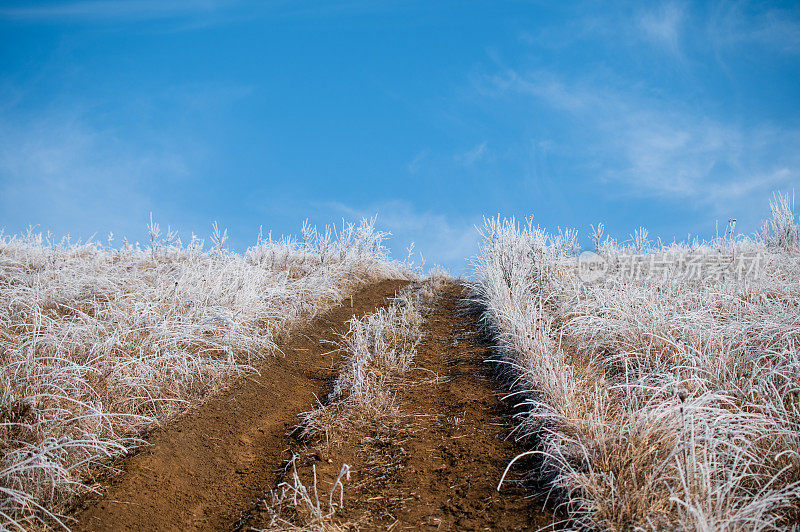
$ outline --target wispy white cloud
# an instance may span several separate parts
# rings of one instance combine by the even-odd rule
[[[0,209],[18,222],[57,226],[63,230],[89,228],[94,230],[107,228],[126,232],[139,229],[146,213],[154,207],[150,189],[154,184],[172,179],[186,179],[190,172],[184,157],[165,146],[145,148],[133,146],[117,138],[114,132],[93,127],[79,111],[63,111],[34,117],[16,116],[6,113],[0,116]]]
[[[579,43],[601,45],[609,43],[626,47],[640,48],[644,42],[677,57],[681,57],[681,41],[691,25],[691,11],[683,1],[675,1],[638,3],[604,3],[601,9],[597,9],[598,5],[592,2],[583,1],[565,4],[564,9],[571,14],[569,18],[556,24],[546,25],[521,33],[520,41],[526,44],[541,49],[560,49]]]
[[[704,203],[712,203],[746,195],[757,190],[762,193],[800,180],[800,131],[767,123],[746,127],[734,120],[726,121],[708,116],[700,109],[673,103],[669,104],[631,90],[625,91],[609,86],[600,86],[583,81],[568,83],[551,73],[539,72],[525,74],[509,71],[501,75],[492,77],[488,85],[505,94],[512,92],[527,94],[545,106],[564,113],[584,127],[586,136],[591,138],[591,156],[605,160],[600,178],[606,181],[624,184],[628,192],[645,195],[687,198]]]
[[[427,148],[418,152],[407,165],[407,170],[412,174],[416,174],[422,167],[430,155],[430,150]]]
[[[671,2],[657,7],[639,16],[638,23],[645,39],[676,56],[680,56],[680,44],[681,32],[685,17],[684,6]]]
[[[235,103],[253,94],[254,86],[247,84],[238,84],[215,82],[195,82],[175,85],[168,87],[161,91],[161,95],[175,102],[179,106],[194,110],[207,110],[211,108],[217,108]]]
[[[487,146],[489,142],[485,141],[462,153],[458,153],[454,155],[455,162],[464,166],[471,166],[483,159],[487,156],[488,152]]]
[[[720,5],[708,22],[708,37],[714,46],[718,48],[759,45],[773,51],[794,54],[800,53],[800,12],[796,9],[782,9],[774,8],[761,11],[749,12],[752,7],[746,3],[729,3]]]
[[[91,20],[146,20],[212,12],[220,8],[225,3],[209,0],[125,0],[113,1],[86,0],[80,1],[53,2],[35,5],[27,4],[0,8],[0,18],[33,21],[74,19]]]
[[[252,0],[59,0],[37,4],[22,2],[0,8],[0,19],[41,23],[75,21],[91,23],[151,21],[169,19],[195,20],[181,29],[203,27],[210,23],[263,15],[299,17],[306,16],[342,16],[357,13],[380,13],[388,11],[401,4],[400,0],[388,0],[384,2],[375,2],[367,0],[335,0],[324,2],[316,2],[309,0],[271,0],[267,2],[256,2]],[[207,19],[198,24],[196,19]]]

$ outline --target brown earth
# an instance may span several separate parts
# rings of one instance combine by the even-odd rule
[[[490,367],[485,361],[492,357],[490,346],[483,342],[477,318],[463,311],[459,304],[464,295],[462,287],[450,283],[436,298],[425,326],[425,337],[418,347],[414,369],[396,387],[400,416],[366,427],[355,427],[341,442],[295,443],[293,447],[298,460],[288,466],[284,480],[291,482],[291,467],[295,468],[304,484],[311,489],[316,474],[319,496],[326,512],[332,484],[344,463],[351,465],[351,478],[344,486],[344,508],[337,510],[330,528],[380,530],[533,530],[549,527],[553,516],[543,511],[541,502],[526,497],[526,492],[512,473],[498,493],[496,488],[506,466],[521,450],[507,439],[509,407],[500,400]],[[248,513],[236,528],[243,530],[268,528],[276,512],[267,498]],[[290,509],[279,516],[291,523],[303,525],[305,516]]]
[[[285,356],[266,359],[257,369],[261,372],[239,378],[226,390],[211,397],[203,404],[149,435],[149,446],[121,461],[118,466],[122,471],[101,494],[87,497],[75,511],[76,530],[175,530],[198,529],[223,530],[232,528],[244,511],[277,481],[276,468],[286,460],[290,443],[286,434],[298,421],[298,413],[311,409],[318,397],[323,397],[341,358],[339,353],[330,353],[334,341],[347,330],[346,322],[353,316],[360,316],[388,303],[388,299],[407,283],[403,281],[384,281],[369,286],[296,333],[280,347]]]

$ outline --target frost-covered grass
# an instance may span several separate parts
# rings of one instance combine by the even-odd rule
[[[527,406],[516,432],[542,467],[528,472],[546,484],[549,494],[572,519],[571,526],[611,530],[750,530],[790,528],[800,518],[800,238],[789,197],[777,195],[772,201],[772,214],[760,235],[734,237],[732,220],[725,235],[710,242],[652,244],[644,230],[638,230],[622,245],[595,232],[594,243],[609,271],[595,282],[583,282],[576,267],[575,233],[551,235],[529,222],[521,227],[512,220],[486,220],[478,267],[482,280],[474,285],[474,296],[485,308],[485,321],[497,338],[499,355]],[[687,275],[680,264],[726,260],[747,255],[761,255],[758,277],[728,273],[706,277]],[[668,257],[661,275],[630,275],[623,265],[634,254]]]
[[[96,243],[53,242],[45,235],[30,233],[0,239],[0,528],[21,528],[70,524],[60,515],[109,457],[125,452],[137,443],[142,430],[164,420],[222,386],[235,374],[251,370],[255,360],[276,355],[276,342],[289,328],[338,302],[361,285],[375,279],[412,277],[414,272],[407,265],[391,261],[382,242],[386,235],[374,229],[374,220],[343,227],[337,237],[304,226],[302,242],[262,237],[242,255],[225,251],[226,233],[214,228],[210,250],[194,237],[185,245],[169,230],[163,235],[157,224],[150,222],[150,246],[143,248],[125,243],[118,249]]]
[[[404,375],[413,365],[417,345],[421,341],[425,310],[423,298],[433,297],[430,280],[421,285],[415,284],[406,287],[390,305],[362,317],[350,319],[348,332],[342,336],[340,344],[344,359],[327,402],[304,415],[302,426],[304,437],[311,439],[323,439],[325,445],[340,443],[342,436],[354,428],[361,428],[398,417],[396,397]]]

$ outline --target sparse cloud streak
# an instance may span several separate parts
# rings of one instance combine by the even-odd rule
[[[172,150],[169,145],[153,146],[147,149],[132,145],[118,138],[113,130],[98,128],[79,110],[64,110],[33,118],[5,113],[0,118],[0,211],[26,224],[53,223],[58,220],[66,222],[52,229],[79,228],[85,231],[94,226],[94,231],[113,228],[116,232],[137,230],[142,224],[143,214],[162,202],[157,193],[165,182],[188,179],[191,171],[183,154]]]
[[[733,120],[727,122],[704,114],[702,110],[688,105],[667,105],[634,90],[623,92],[613,87],[593,85],[583,81],[563,82],[552,73],[537,72],[526,75],[511,71],[491,79],[489,83],[505,93],[516,91],[533,97],[544,105],[563,113],[586,128],[596,144],[593,151],[602,151],[611,161],[598,176],[606,181],[623,185],[627,191],[646,195],[688,198],[703,203],[744,196],[758,189],[762,193],[800,180],[800,130],[768,124],[745,128]]]
[[[55,2],[42,5],[33,5],[29,4],[0,8],[0,19],[15,20],[44,21],[55,21],[69,19],[77,19],[93,21],[108,20],[143,20],[210,13],[224,6],[223,3],[206,0],[197,1],[189,0],[129,0],[95,1],[91,0],[81,1]]]
[[[638,21],[640,27],[646,40],[661,47],[676,56],[680,56],[680,42],[682,26],[685,14],[683,6],[676,3],[667,3],[641,15]]]
[[[713,45],[718,48],[734,48],[746,46],[761,46],[771,51],[795,55],[800,53],[800,11],[777,7],[769,8],[763,11],[747,12],[753,7],[746,3],[721,4],[714,17],[709,20],[707,30],[709,38]]]
[[[484,158],[488,155],[488,151],[487,147],[488,143],[489,142],[485,141],[464,152],[454,155],[454,160],[459,164],[466,166],[471,166]]]

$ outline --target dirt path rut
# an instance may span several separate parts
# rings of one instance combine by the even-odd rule
[[[223,530],[231,528],[243,511],[275,483],[276,469],[287,457],[288,444],[286,433],[298,421],[297,414],[312,407],[317,397],[322,397],[338,365],[339,354],[322,355],[332,349],[330,342],[347,329],[346,323],[353,315],[360,316],[388,303],[388,299],[407,283],[401,281],[385,281],[367,287],[344,304],[330,311],[293,336],[293,340],[280,347],[286,356],[266,360],[259,368],[261,374],[242,377],[229,388],[161,429],[154,431],[148,439],[151,444],[119,464],[123,471],[100,496],[91,497],[84,501],[74,516],[79,520],[74,530],[181,530],[194,529]]]
[[[405,495],[397,510],[393,529],[480,530],[535,530],[548,524],[550,520],[520,486],[512,482],[504,485],[499,493],[496,488],[503,471],[520,449],[505,438],[509,429],[507,406],[501,403],[500,393],[490,374],[493,368],[484,361],[492,358],[492,350],[482,339],[477,318],[466,314],[459,304],[464,295],[462,287],[450,284],[442,293],[428,323],[428,335],[418,349],[417,366],[440,376],[440,380],[427,380],[411,389],[404,399],[407,415],[411,417],[411,436],[403,446],[404,467],[398,470],[396,486],[389,490],[388,497]]]

